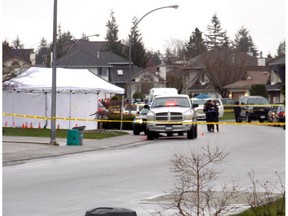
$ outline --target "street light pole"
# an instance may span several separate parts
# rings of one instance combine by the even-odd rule
[[[129,39],[129,82],[128,93],[128,97],[129,103],[131,103],[132,97],[132,89],[131,78],[132,74],[131,57],[132,59],[131,52],[131,47],[132,37],[130,32]],[[138,25],[146,16],[155,11],[163,9],[170,8],[176,9],[180,6],[176,5],[169,5],[171,6],[166,6],[157,8],[152,10],[148,12],[139,19],[132,28],[133,29],[135,29]]]
[[[52,70],[52,81],[51,100],[51,131],[50,144],[57,145],[58,145],[57,141],[56,140],[56,88],[57,66],[56,62],[57,58],[57,43],[56,45],[57,39],[57,0],[54,0],[54,4],[53,33],[53,51]],[[100,35],[98,34],[94,34],[92,35],[86,36],[81,38],[81,39],[85,39],[94,36],[98,37]],[[74,44],[74,42],[71,47],[69,49],[67,55],[68,55],[70,51]]]
[[[53,51],[52,70],[52,80],[51,99],[51,131],[50,144],[57,145],[58,145],[56,139],[56,68],[57,48],[57,43],[56,45],[57,39],[57,0],[54,0],[54,4],[53,21]]]

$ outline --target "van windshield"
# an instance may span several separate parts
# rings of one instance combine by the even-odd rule
[[[151,106],[151,108],[164,107],[185,107],[189,108],[190,106],[189,100],[187,98],[173,97],[166,97],[164,98],[155,98]]]

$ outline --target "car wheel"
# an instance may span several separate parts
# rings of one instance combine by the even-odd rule
[[[156,135],[152,132],[147,130],[147,140],[154,140],[155,136]]]
[[[247,114],[247,122],[250,123],[251,123],[251,119],[252,120],[250,116]]]
[[[184,132],[178,132],[178,136],[183,136],[184,134]]]
[[[198,128],[196,124],[194,127],[194,135],[195,137],[193,138],[197,138],[198,136]]]
[[[133,130],[133,134],[136,135],[140,135],[140,130],[135,128]]]
[[[191,129],[188,131],[187,132],[187,139],[194,139],[195,137],[195,125],[192,125]]]

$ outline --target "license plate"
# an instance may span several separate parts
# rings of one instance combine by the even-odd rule
[[[261,119],[265,119],[265,116],[260,116]]]
[[[165,126],[165,130],[169,131],[173,130],[173,127],[171,126]]]

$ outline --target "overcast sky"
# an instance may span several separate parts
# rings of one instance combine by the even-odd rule
[[[179,40],[187,42],[192,32],[198,27],[203,34],[207,34],[207,26],[211,24],[212,15],[216,14],[221,23],[222,29],[227,31],[228,37],[233,40],[238,30],[243,26],[248,30],[258,50],[263,52],[264,57],[270,53],[275,56],[279,43],[285,40],[285,0],[171,0],[69,0],[58,0],[58,23],[62,28],[62,32],[70,31],[75,38],[81,38],[82,34],[91,35],[98,33],[101,36],[97,38],[90,38],[90,40],[104,40],[106,33],[106,24],[110,17],[111,10],[113,10],[119,30],[118,35],[120,39],[127,39],[132,24],[132,20],[135,16],[139,19],[148,12],[156,8],[175,4],[179,5],[179,9],[166,9],[158,10],[148,15],[139,23],[138,28],[143,37],[143,41],[146,49],[150,49],[163,51],[172,40]],[[18,35],[25,48],[37,48],[43,36],[50,44],[53,34],[53,0],[2,0],[2,41],[6,40],[11,43]]]

